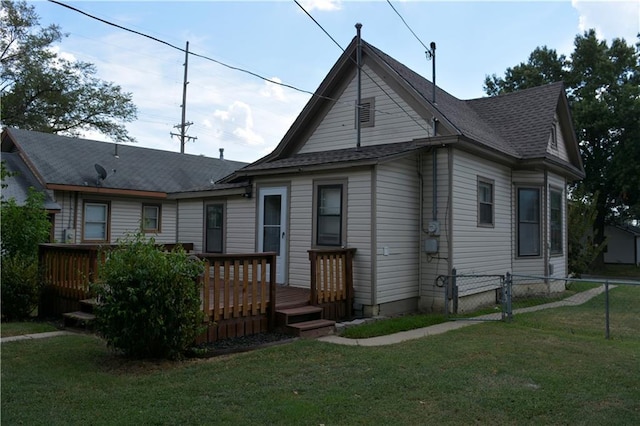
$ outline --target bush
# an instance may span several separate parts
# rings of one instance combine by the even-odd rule
[[[1,280],[1,307],[3,320],[11,321],[27,319],[38,305],[39,297],[41,288],[38,271],[38,264],[31,259],[24,256],[10,256],[6,255],[2,257]]]
[[[107,259],[100,271],[100,284],[96,289],[99,303],[96,309],[96,329],[107,341],[108,345],[122,352],[127,356],[139,358],[176,358],[192,343],[201,330],[203,314],[200,308],[200,292],[195,280],[196,276],[203,272],[203,263],[189,258],[181,246],[168,253],[156,247],[154,239],[146,240],[140,233],[120,241],[118,247],[106,254]]]

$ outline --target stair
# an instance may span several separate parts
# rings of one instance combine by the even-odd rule
[[[279,309],[276,312],[277,324],[285,333],[300,337],[311,338],[332,334],[335,326],[335,321],[323,319],[323,308],[307,305],[289,308]]]
[[[69,312],[63,314],[63,324],[65,328],[78,328],[86,330],[92,330],[95,319],[94,311],[94,307],[97,303],[96,298],[92,299],[79,300],[80,307],[80,311]]]

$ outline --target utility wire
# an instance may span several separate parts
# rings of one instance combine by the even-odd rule
[[[377,81],[370,76],[366,70],[361,68],[362,71],[389,99],[397,106],[413,121],[421,128],[429,134],[429,129],[425,128],[423,124],[421,123],[414,117],[387,92]],[[293,1],[304,11],[306,15],[310,17],[313,21],[344,53],[346,51],[322,26],[318,21],[314,19],[310,13],[296,0]],[[351,57],[348,58],[355,64],[358,65],[356,61]],[[386,114],[392,114],[392,113],[381,111],[373,109],[378,112],[382,112]],[[357,106],[361,108],[363,106]]]
[[[389,5],[394,11],[417,40],[425,49],[427,54],[432,51],[431,50],[431,49],[426,46],[422,41],[416,34],[408,24],[403,17],[397,10],[393,5],[390,0],[386,0]]]

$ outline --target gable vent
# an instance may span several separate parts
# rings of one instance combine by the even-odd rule
[[[372,97],[370,98],[366,98],[361,100],[360,117],[360,123],[361,127],[374,127],[374,110],[375,112],[374,103],[374,98]]]

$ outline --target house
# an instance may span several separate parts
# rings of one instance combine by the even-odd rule
[[[278,252],[277,282],[295,287],[309,287],[309,249],[356,248],[353,268],[356,311],[365,316],[414,311],[441,311],[445,303],[437,278],[456,269],[458,274],[520,274],[561,277],[567,276],[567,183],[585,177],[563,85],[557,83],[496,97],[467,100],[459,100],[373,46],[354,37],[274,151],[258,161],[238,169],[217,183],[226,185],[245,184],[252,188],[245,198],[235,195],[220,197],[200,191],[173,195],[179,202],[178,234],[203,246],[200,229],[205,215],[202,205],[220,205],[224,238],[222,252]],[[471,297],[480,290],[462,287],[460,297]],[[361,48],[361,72],[355,61]]]
[[[605,227],[606,246],[604,254],[604,262],[614,264],[634,264],[640,267],[640,228],[632,225],[609,225]]]
[[[2,133],[1,146],[2,158],[8,170],[20,173],[8,179],[2,198],[15,198],[19,203],[26,198],[26,188],[31,186],[45,193],[45,207],[49,213],[53,224],[51,235],[51,242],[103,244],[115,243],[117,239],[140,230],[160,243],[191,242],[180,236],[178,224],[179,201],[170,197],[171,193],[212,188],[214,182],[247,164],[227,160],[89,140],[10,128],[5,128]],[[244,194],[243,185],[229,184],[216,186],[217,194]],[[207,232],[205,224],[200,223],[200,233]]]

